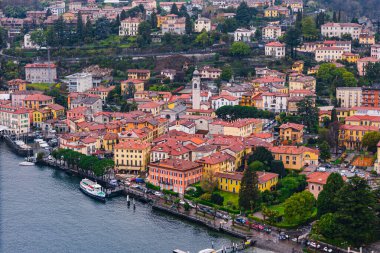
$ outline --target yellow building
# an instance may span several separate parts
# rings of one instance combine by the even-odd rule
[[[149,80],[150,76],[150,70],[144,69],[129,69],[127,70],[128,74],[128,79],[148,80]]]
[[[225,152],[218,152],[214,153],[209,156],[204,157],[196,161],[197,162],[203,165],[203,173],[206,174],[214,174],[218,172],[233,172],[235,169],[235,158],[229,154]]]
[[[45,106],[49,105],[54,104],[54,99],[53,97],[41,94],[34,94],[26,97],[23,102],[24,102],[24,107],[31,109],[39,109]]]
[[[115,144],[116,146],[119,142],[118,138],[118,134],[112,133],[106,133],[102,138],[98,138],[99,142],[100,149],[107,151],[113,152],[114,150]]]
[[[300,170],[304,167],[310,165],[318,165],[319,152],[318,150],[302,146],[299,147],[295,146],[276,146],[270,148],[275,160],[280,160],[283,162],[285,169]]]
[[[280,139],[283,142],[296,144],[294,143],[303,143],[303,135],[304,125],[292,123],[285,123],[287,124],[283,124],[279,127],[280,131],[279,135]]]
[[[352,125],[342,125],[339,130],[339,146],[344,147],[349,150],[360,150],[362,147],[362,140],[364,135],[368,132],[375,131],[379,131],[379,127],[374,126]]]
[[[231,173],[222,173],[220,172],[215,175],[218,181],[218,187],[221,191],[225,191],[235,193],[239,193],[241,184],[242,176],[243,178],[243,173],[239,172]],[[261,192],[273,190],[276,186],[278,182],[278,174],[274,173],[266,172],[257,171],[259,172],[256,172],[258,177],[258,187]]]
[[[359,44],[362,45],[374,45],[375,43],[375,37],[374,35],[364,34],[360,34],[359,37]]]
[[[149,143],[133,141],[126,142],[121,142],[114,147],[115,151],[114,152],[114,159],[116,170],[123,170],[137,173],[139,172],[146,171],[147,166],[149,162],[150,156],[150,148],[151,148]]]
[[[244,106],[253,106],[252,96],[253,94],[249,92],[242,94],[241,101],[240,99],[239,105]]]
[[[20,79],[15,79],[7,82],[9,89],[10,92],[18,91],[22,91],[26,90],[26,87],[28,82],[24,80]]]
[[[98,86],[100,87],[95,87],[87,91],[87,93],[95,95],[98,95],[101,99],[104,105],[106,103],[106,99],[107,99],[109,93],[114,89],[115,89],[115,86],[111,86],[107,87],[103,86]]]
[[[65,108],[62,106],[58,104],[52,104],[45,107],[43,108],[46,110],[50,110],[51,116],[53,119],[57,119],[61,117],[65,116]]]
[[[51,114],[49,110],[46,110],[41,109],[33,111],[33,119],[32,121],[34,126],[40,126],[41,123],[46,121],[47,120],[51,118]]]
[[[353,115],[345,118],[345,123],[346,125],[363,126],[374,126],[380,128],[380,116],[361,115]]]
[[[300,60],[300,61],[293,62],[295,63],[292,65],[292,70],[299,73],[302,73],[304,68],[304,61]]]
[[[346,61],[350,63],[355,63],[360,59],[360,55],[359,54],[355,54],[350,52],[344,52],[342,56],[342,60]]]
[[[240,168],[241,165],[242,167],[243,161],[243,160],[247,152],[246,153],[246,149],[244,145],[236,143],[236,144],[230,146],[222,150],[222,151],[227,153],[231,155],[235,158],[235,169]]]
[[[288,8],[281,6],[272,6],[265,9],[264,13],[264,17],[279,17],[281,15],[285,16],[289,16],[290,11],[289,10]]]
[[[262,132],[263,125],[263,121],[260,119],[241,119],[231,122],[230,122],[219,120],[220,121],[215,121],[209,124],[209,130],[211,134],[220,134],[234,136],[247,137],[254,133],[257,133]]]
[[[124,94],[128,93],[128,87],[131,85],[133,85],[135,90],[135,92],[140,92],[144,91],[144,81],[135,79],[130,79],[122,81],[121,82],[121,93]]]
[[[337,117],[339,121],[344,121],[346,117],[350,116],[351,115],[351,111],[350,108],[346,108],[340,107],[342,108],[336,108]]]

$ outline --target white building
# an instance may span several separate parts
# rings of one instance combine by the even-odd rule
[[[255,35],[256,29],[257,28],[255,28],[251,30],[244,28],[238,28],[234,33],[234,41],[237,41],[250,42],[252,37]]]
[[[361,106],[362,98],[362,88],[360,87],[337,87],[336,90],[336,97],[338,101],[339,107],[350,108],[357,106]]]
[[[195,32],[199,33],[203,31],[203,30],[207,32],[211,31],[211,20],[207,18],[203,17],[197,17],[199,18],[195,21],[194,32]]]
[[[171,81],[174,80],[174,79],[176,75],[176,70],[174,69],[163,69],[160,74],[166,77],[167,79],[168,77]]]
[[[65,77],[66,81],[67,80],[69,92],[84,92],[92,88],[93,88],[92,75],[88,73],[76,73]]]
[[[285,52],[286,52],[285,48],[285,44],[283,44],[279,42],[270,42],[265,45],[265,55],[277,58],[284,58],[285,56]]]
[[[32,34],[28,33],[24,35],[24,41],[23,48],[28,49],[35,49],[39,47],[39,45],[33,43],[31,39],[31,35]]]
[[[263,109],[266,110],[277,113],[284,112],[286,112],[287,108],[287,104],[288,96],[290,95],[282,93],[278,93],[264,92],[263,94],[262,92],[263,104]]]
[[[374,44],[376,45],[372,45],[371,48],[371,57],[376,58],[380,60],[380,44]]]
[[[187,20],[183,17],[181,18],[174,18],[168,19],[163,22],[161,27],[162,31],[162,34],[169,33],[173,34],[177,34],[181,35],[185,34],[186,30],[185,28],[186,26],[185,21]]]
[[[15,107],[8,105],[0,105],[0,131],[4,131],[5,133],[12,134],[20,134],[27,133],[30,126],[30,123],[29,114],[28,110],[23,108]]]
[[[271,25],[264,27],[262,31],[262,38],[265,40],[273,40],[279,38],[282,34],[281,27],[279,26],[278,26]]]
[[[119,31],[119,36],[134,36],[138,35],[138,30],[139,24],[143,21],[139,18],[134,18],[128,17],[130,18],[125,19],[120,22]]]
[[[362,26],[358,24],[354,23],[326,23],[321,26],[321,34],[326,37],[336,37],[340,38],[345,34],[350,34],[353,40],[354,39],[359,39],[359,34],[360,36]]]
[[[344,52],[344,50],[343,48],[333,47],[322,47],[315,50],[315,59],[318,63],[319,62],[323,61],[330,62],[338,60],[341,60]]]
[[[216,110],[223,106],[229,105],[232,106],[239,105],[239,98],[226,94],[222,94],[220,95],[211,97],[211,101],[212,109]]]
[[[53,83],[56,78],[57,80],[57,72],[56,65],[53,63],[34,63],[32,64],[27,64],[25,67],[25,80],[32,83]]]
[[[58,1],[56,2],[55,2],[48,7],[45,8],[45,10],[46,12],[49,8],[52,14],[52,15],[59,16],[63,14],[66,10],[65,11],[66,6],[64,1]]]

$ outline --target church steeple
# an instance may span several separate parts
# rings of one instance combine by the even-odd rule
[[[200,91],[201,81],[200,74],[196,66],[195,69],[193,73],[192,84],[192,108],[195,109],[200,109],[200,99],[201,101],[200,94],[201,96]]]

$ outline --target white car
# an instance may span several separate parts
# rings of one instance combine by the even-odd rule
[[[155,190],[154,195],[158,196],[162,196],[164,195],[160,192],[156,191]]]
[[[179,204],[180,203],[182,206],[183,204],[184,206],[185,202],[184,200],[180,200]]]

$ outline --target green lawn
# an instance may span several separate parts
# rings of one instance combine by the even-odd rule
[[[233,206],[237,207],[239,206],[238,201],[239,197],[238,194],[229,192],[222,191],[218,191],[218,192],[224,199],[223,206],[228,206],[227,203],[230,202],[231,202]]]
[[[285,208],[283,202],[282,204],[274,205],[275,206],[270,206],[269,209],[278,211],[281,216],[284,215],[284,210]]]
[[[49,90],[52,85],[53,85],[55,84],[41,83],[32,83],[34,84],[29,84],[28,83],[27,88],[32,89],[43,91]]]

